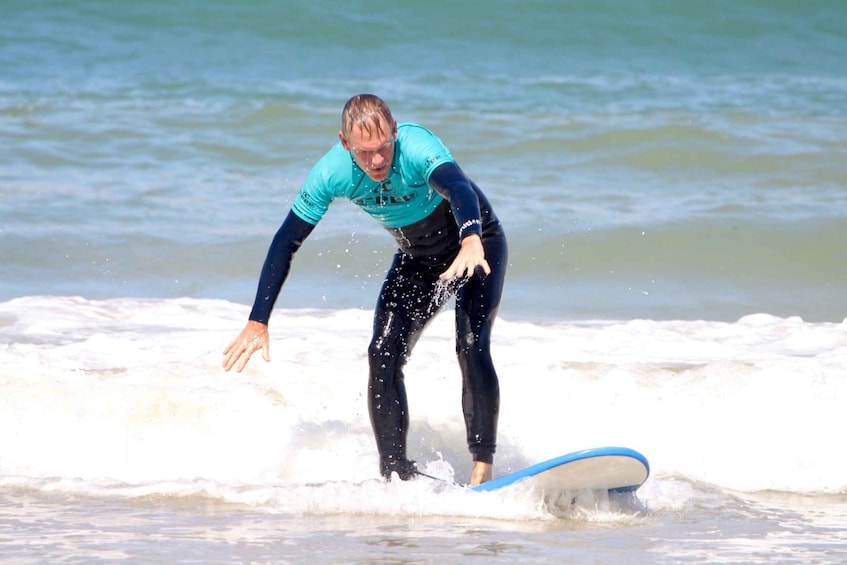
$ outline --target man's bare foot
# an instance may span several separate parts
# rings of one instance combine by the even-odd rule
[[[474,463],[471,476],[470,486],[475,486],[491,480],[493,476],[493,464],[478,461]]]

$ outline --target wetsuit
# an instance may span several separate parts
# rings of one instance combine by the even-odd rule
[[[381,223],[394,237],[399,247],[381,289],[375,310],[373,335],[369,348],[369,411],[380,457],[381,473],[388,478],[393,470],[406,479],[415,469],[406,457],[406,439],[409,423],[403,368],[423,329],[452,294],[456,296],[456,349],[463,378],[462,404],[469,448],[475,461],[492,463],[495,450],[499,401],[499,383],[490,355],[490,335],[502,294],[507,258],[507,242],[501,226],[482,190],[465,176],[441,141],[429,131],[415,124],[399,124],[391,173],[384,181],[372,181],[339,142],[313,167],[291,210],[273,239],[264,265],[250,319],[267,324],[276,299],[290,269],[292,257],[337,196],[350,199]],[[471,278],[445,283],[438,278],[457,256],[463,236],[480,234],[491,273],[487,276],[479,270]]]

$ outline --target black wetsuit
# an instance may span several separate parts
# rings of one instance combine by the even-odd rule
[[[393,470],[406,479],[414,468],[407,459],[406,442],[409,420],[403,369],[422,331],[454,292],[456,297],[456,350],[463,378],[462,403],[469,449],[475,461],[491,463],[495,452],[499,405],[499,382],[490,354],[491,331],[501,299],[507,262],[507,243],[502,227],[484,193],[453,163],[443,163],[432,172],[428,184],[446,199],[426,218],[407,226],[389,229],[399,247],[382,287],[375,309],[373,335],[369,348],[369,411],[381,462],[381,473],[388,478]],[[267,323],[277,295],[289,271],[292,257],[314,226],[290,212],[274,238],[264,265],[250,319]],[[446,270],[458,254],[461,238],[471,233],[480,234],[491,273],[486,276],[479,268],[472,277],[448,283],[439,280],[439,275]]]

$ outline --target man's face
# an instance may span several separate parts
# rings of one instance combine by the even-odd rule
[[[374,181],[383,181],[389,176],[393,159],[395,138],[397,131],[395,122],[390,129],[384,126],[378,130],[373,127],[369,133],[359,125],[354,126],[350,134],[346,136],[340,131],[339,136],[345,149],[351,152],[358,166]]]

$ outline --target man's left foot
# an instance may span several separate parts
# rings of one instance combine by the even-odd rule
[[[476,461],[472,470],[470,486],[475,486],[483,483],[492,480],[493,476],[493,464]]]

